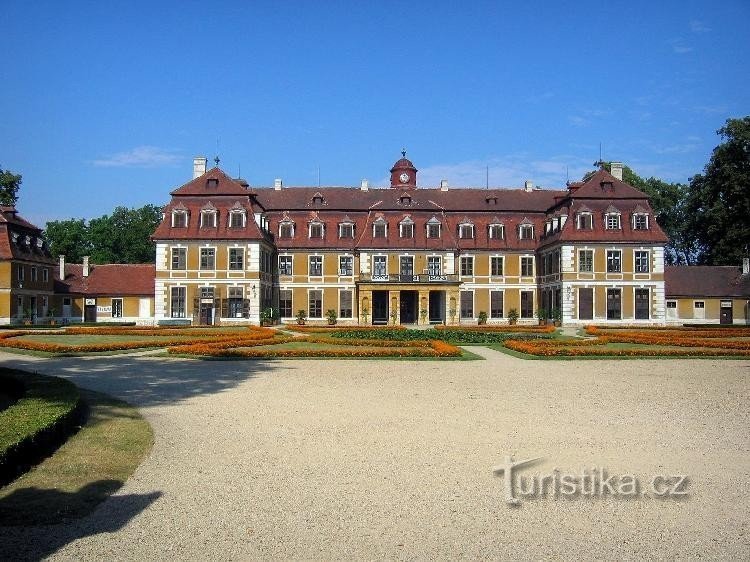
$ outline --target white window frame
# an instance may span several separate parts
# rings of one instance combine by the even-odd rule
[[[649,250],[639,249],[633,249],[633,272],[638,274],[642,274],[651,273],[651,256]],[[642,253],[646,254],[646,261],[645,263],[646,267],[645,271],[638,271],[638,254]]]
[[[325,239],[325,224],[320,221],[315,221],[308,224],[308,239]],[[313,227],[320,227],[320,236],[313,236]]]
[[[611,249],[606,251],[606,273],[623,273],[623,269],[622,250]],[[618,257],[617,259],[618,269],[614,270],[610,270],[610,254],[615,255],[616,253]]]
[[[183,271],[187,270],[187,254],[188,252],[186,247],[177,246],[170,248],[170,271]],[[180,268],[175,268],[174,266],[175,252],[176,250],[184,252],[184,267]]]
[[[338,256],[339,260],[339,265],[338,272],[339,276],[349,277],[353,276],[354,272],[354,256],[351,254],[341,254]],[[351,264],[351,267],[348,273],[345,273],[345,268],[342,268],[342,260],[346,259],[350,260]]]
[[[576,226],[577,230],[593,230],[593,213],[585,211],[583,212],[578,212],[576,216]],[[588,226],[582,224],[583,220],[581,219],[588,219]]]
[[[500,255],[491,255],[489,258],[489,271],[491,277],[502,277],[505,275],[504,270],[504,256]],[[501,273],[497,274],[493,272],[493,262],[496,260],[500,260],[500,267]]]
[[[354,316],[354,303],[355,305],[354,296],[354,291],[350,288],[344,288],[338,290],[338,311],[337,309],[338,318],[345,319],[352,319]],[[349,293],[351,300],[351,307],[350,314],[347,316],[342,314],[342,302],[341,295],[344,293]]]
[[[217,210],[203,209],[200,213],[200,228],[216,228],[218,224],[218,214]],[[209,217],[211,217],[210,221],[205,220]]]
[[[489,294],[489,300],[488,304],[489,312],[489,319],[500,319],[505,318],[505,310],[506,306],[504,292],[506,292],[502,289],[490,289]],[[500,293],[502,296],[503,305],[500,316],[493,316],[492,301],[492,293]]]
[[[577,249],[577,269],[578,273],[594,273],[594,268],[595,250],[587,248]],[[582,253],[590,254],[590,269],[583,269],[584,260],[580,258]]]
[[[693,319],[704,320],[705,318],[705,300],[693,300]]]
[[[245,249],[242,247],[231,247],[227,249],[227,267],[228,271],[244,271],[246,266],[245,253]],[[238,269],[236,268],[232,268],[232,263],[231,256],[234,251],[240,251],[241,259],[241,265],[243,266]]]
[[[399,223],[399,238],[412,239],[414,238],[414,228],[415,226],[413,221],[409,220],[408,221],[404,220]],[[407,236],[404,234],[406,233],[410,234]],[[405,227],[409,227],[406,230]]]
[[[308,318],[313,319],[322,319],[324,314],[325,309],[324,302],[324,291],[319,288],[312,288],[307,290],[307,308]],[[313,316],[311,313],[310,307],[311,293],[314,292],[320,292],[320,316]]]
[[[187,210],[173,210],[171,214],[171,226],[174,228],[186,228],[188,225],[188,220],[189,218]],[[184,224],[180,225],[176,224],[176,219],[178,215],[184,218]]]
[[[430,255],[426,257],[427,267],[426,271],[428,275],[435,276],[443,276],[443,263],[442,256],[436,255]],[[430,260],[437,260],[437,271],[430,270]]]
[[[534,225],[527,224],[519,225],[519,240],[534,240]]]
[[[531,255],[523,255],[519,257],[519,276],[527,278],[535,277],[535,267],[536,265],[535,260],[535,256]],[[525,260],[531,260],[531,274],[526,275],[523,271],[523,265]]]
[[[111,298],[111,318],[122,318],[124,314],[124,305],[123,298]],[[115,302],[119,300],[119,314],[116,314],[116,307]]]
[[[308,277],[322,277],[324,273],[324,256],[320,254],[312,254],[308,256]],[[313,274],[312,271],[313,270],[312,266],[312,262],[313,258],[320,258],[320,274]]]
[[[474,239],[474,225],[469,223],[463,223],[459,225],[459,239]],[[464,235],[468,231],[469,236]]]
[[[622,228],[621,213],[606,213],[605,216],[605,230],[621,230]],[[610,224],[610,221],[613,221],[614,226]]]
[[[293,275],[294,256],[291,254],[280,254],[278,257],[278,265],[279,275],[288,276]],[[289,265],[289,273],[282,272],[281,263],[282,257],[286,261],[288,257]]]
[[[350,222],[345,222],[343,223],[339,223],[338,228],[339,239],[354,239],[355,235],[354,230],[354,223]],[[343,228],[348,226],[351,232],[351,236],[343,236]]]
[[[426,238],[431,239],[437,239],[441,238],[441,223],[429,223],[429,221],[426,225]],[[430,229],[432,228],[436,228],[437,230],[437,235],[435,236],[431,236],[430,233]]]
[[[278,234],[278,239],[293,239],[295,236],[295,224],[290,221],[283,221],[279,223]],[[290,228],[290,236],[286,237],[282,235],[282,229],[286,227]]]
[[[499,223],[495,223],[488,226],[488,238],[496,240],[505,240],[505,232],[504,225]],[[493,232],[495,232],[499,229],[500,236],[493,236]]]
[[[459,271],[460,277],[465,278],[471,278],[475,277],[475,256],[471,255],[464,255],[459,257]],[[464,263],[470,264],[471,273],[464,273]]]
[[[389,275],[389,263],[388,255],[384,254],[377,254],[372,256],[372,276],[385,276]],[[385,271],[381,273],[376,273],[376,260],[383,260],[385,267]]]
[[[374,221],[372,226],[373,238],[381,238],[388,239],[388,223],[383,219],[379,219]],[[377,228],[383,226],[383,236],[377,235]]]
[[[633,230],[649,230],[650,226],[649,215],[648,213],[634,213],[632,217],[632,226]],[[637,220],[640,218],[645,219],[645,228],[637,228]]]
[[[199,249],[199,271],[216,271],[217,259],[217,251],[216,247],[204,246]],[[213,268],[203,268],[203,250],[213,250]]]
[[[228,214],[228,224],[227,222],[229,228],[244,228],[246,225],[246,213],[244,210],[232,209]],[[232,225],[233,219],[238,216],[240,217],[240,225]]]

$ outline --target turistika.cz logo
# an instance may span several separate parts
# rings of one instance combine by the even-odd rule
[[[547,498],[559,499],[592,498],[609,496],[629,499],[645,497],[683,499],[687,497],[689,480],[688,475],[668,475],[658,474],[645,480],[630,474],[617,475],[608,473],[606,469],[598,467],[584,468],[578,473],[565,473],[556,468],[551,473],[542,475],[522,475],[518,472],[542,461],[543,457],[514,461],[512,456],[505,456],[504,463],[493,468],[493,473],[498,476],[502,476],[506,503],[511,506],[521,505],[521,500]]]

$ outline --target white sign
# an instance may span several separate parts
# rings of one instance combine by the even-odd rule
[[[110,306],[97,306],[97,312],[100,313],[111,313],[112,311],[112,307]]]
[[[85,299],[85,305],[89,306],[90,305],[96,305],[96,299],[92,299],[89,298]]]

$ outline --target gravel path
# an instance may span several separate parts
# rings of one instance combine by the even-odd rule
[[[69,525],[41,528],[0,528],[0,559],[49,556],[55,559],[119,560],[184,559],[400,559],[493,558],[640,559],[669,558],[750,559],[750,361],[699,360],[575,361],[525,361],[477,347],[485,361],[197,361],[128,356],[48,360],[0,353],[0,364],[68,376],[82,386],[110,393],[138,406],[156,431],[154,451],[124,487],[89,517]],[[689,475],[688,498],[678,499],[595,497],[527,498],[515,509],[505,503],[503,480],[491,472],[508,454],[518,459],[544,457],[544,461],[522,470],[524,476],[549,474],[554,468],[579,475],[583,467],[604,467],[613,475],[634,474],[645,482],[658,473]]]

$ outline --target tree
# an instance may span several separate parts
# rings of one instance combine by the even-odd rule
[[[22,176],[14,174],[8,170],[3,170],[0,166],[0,205],[11,206],[15,206],[18,198],[17,193],[22,182]]]
[[[84,219],[70,219],[59,221],[52,221],[47,223],[45,229],[45,237],[49,243],[50,247],[50,251],[53,256],[66,255],[66,260],[72,263],[80,263],[83,256],[88,255],[90,251],[90,245],[88,237],[88,229]]]
[[[690,179],[686,204],[687,234],[697,242],[700,252],[699,263],[711,265],[738,265],[750,250],[750,116],[742,118],[730,119],[716,132],[724,140],[714,150],[703,174],[699,174]]]

